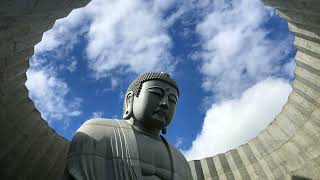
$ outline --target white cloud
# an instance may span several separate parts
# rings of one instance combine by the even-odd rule
[[[286,37],[274,40],[268,37],[269,31],[263,26],[265,22],[269,20],[272,10],[268,9],[258,0],[236,0],[232,1],[216,1],[213,9],[197,27],[197,32],[200,34],[203,44],[202,46],[203,50],[200,54],[201,73],[203,74],[203,86],[205,90],[213,93],[216,99],[232,98],[239,97],[243,91],[253,84],[281,71],[280,60],[287,56],[290,51],[292,41],[291,37]]]
[[[90,118],[102,118],[104,116],[104,112],[100,111],[95,111],[97,112],[93,112]]]
[[[87,30],[87,25],[85,24],[87,20],[87,15],[86,17],[87,12],[80,9],[76,9],[71,12],[67,17],[57,20],[52,28],[43,34],[42,40],[34,47],[34,55],[38,55],[48,51],[53,51],[59,55],[67,55],[74,46],[78,41],[80,36],[84,34]]]
[[[44,119],[51,123],[56,120],[62,121],[66,125],[68,125],[70,118],[78,116],[82,113],[80,109],[80,105],[82,100],[79,98],[74,98],[67,101],[67,97],[69,94],[69,88],[67,84],[62,79],[58,78],[53,68],[40,66],[34,66],[27,71],[27,79],[26,86],[29,91],[29,97],[31,97],[35,104],[37,108],[41,113]]]
[[[246,90],[239,99],[235,99],[222,102],[218,104],[213,104],[206,114],[201,132],[199,133],[197,137],[192,143],[192,147],[184,153],[189,160],[194,159],[198,159],[212,156],[216,154],[225,152],[247,142],[254,137],[261,131],[267,127],[267,126],[281,110],[287,99],[288,95],[291,91],[291,85],[286,81],[279,79],[267,79]]]
[[[63,71],[67,70],[68,72],[73,73],[77,70],[78,64],[78,60],[74,57],[70,57],[72,58],[65,58],[64,62],[50,62],[49,58],[45,59],[43,63],[40,63],[44,66],[49,65],[47,64],[51,63],[51,66],[55,66],[59,68],[58,69],[59,71]],[[36,59],[42,59],[40,58],[35,55],[33,58]]]
[[[287,75],[292,78],[294,77],[294,72],[296,65],[294,59],[291,59],[288,63],[284,64],[282,68],[282,73]]]
[[[148,71],[162,71],[173,72],[176,62],[169,52],[172,44],[171,39],[168,35],[167,30],[168,23],[163,18],[164,12],[175,2],[171,0],[167,1],[154,1],[150,2],[141,0],[110,0],[106,1],[102,0],[93,0],[84,8],[73,10],[68,17],[58,20],[53,27],[53,28],[45,33],[41,42],[35,46],[35,54],[40,54],[47,51],[53,51],[59,55],[66,55],[71,50],[78,41],[80,36],[87,38],[88,42],[86,45],[86,55],[88,59],[88,64],[94,76],[98,79],[104,77],[109,77],[112,70],[113,77],[118,71],[119,74],[128,73],[135,73],[139,74]]]
[[[168,7],[171,3],[164,3],[160,1],[156,1],[152,3],[148,3],[138,0],[123,0],[119,1],[98,1],[91,7],[96,10],[92,14],[92,22],[88,34],[88,45],[86,50],[89,60],[89,66],[98,78],[106,76],[113,70],[121,69],[121,73],[128,72],[140,73],[152,70],[161,70],[172,71],[172,68],[175,64],[169,52],[171,45],[171,40],[167,33],[164,20],[161,18],[163,10]]]
[[[76,60],[71,60],[70,64],[66,67],[69,71],[70,73],[71,71],[71,73],[75,71],[77,67],[77,63],[78,64]]]
[[[183,143],[185,142],[185,138],[183,137],[178,137],[176,140],[175,147],[180,148]]]

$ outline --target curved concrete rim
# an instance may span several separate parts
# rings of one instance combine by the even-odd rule
[[[318,179],[320,174],[320,66],[320,0],[264,0],[265,4],[276,8],[278,15],[288,21],[289,29],[295,36],[294,44],[298,51],[295,58],[296,62],[295,79],[292,84],[293,90],[289,96],[288,101],[272,123],[255,138],[233,150],[215,156],[189,162],[194,179],[292,179],[297,178]],[[28,1],[16,1],[0,2],[0,12],[1,16],[0,31],[1,42],[0,47],[1,58],[0,63],[1,94],[0,125],[0,156],[1,162],[0,179],[57,179],[63,175],[69,144],[67,140],[60,136],[44,121],[32,102],[28,97],[28,91],[25,86],[26,78],[26,72],[29,67],[28,59],[33,55],[33,48],[41,39],[43,33],[52,27],[56,19],[67,16],[73,9],[85,6],[90,1],[86,0],[73,0],[67,1],[57,0],[53,1],[45,0],[41,1],[37,0]]]

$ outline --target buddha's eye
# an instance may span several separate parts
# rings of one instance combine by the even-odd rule
[[[169,101],[175,104],[177,104],[177,101],[175,97],[176,96],[170,95],[168,98]]]
[[[162,96],[163,93],[159,90],[155,89],[152,89],[148,90],[148,92],[155,95],[159,97],[163,97]]]

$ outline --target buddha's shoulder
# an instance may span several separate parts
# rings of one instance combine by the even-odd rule
[[[107,126],[118,127],[120,123],[121,126],[125,121],[126,123],[126,120],[113,119],[101,118],[100,118],[93,118],[95,119],[90,119],[85,122],[82,126]]]
[[[101,118],[97,118],[95,119],[91,119],[87,121],[83,124],[81,126],[77,131],[76,134],[78,136],[82,134],[92,137],[97,138],[99,138],[111,136],[114,134],[114,129],[117,128],[122,128],[127,129],[131,128],[129,124],[125,120],[107,119]]]
[[[115,133],[118,132],[118,128],[130,128],[130,126],[125,120],[121,120],[107,119],[98,118],[96,119],[91,119],[82,124],[73,137],[71,143],[71,151],[74,152],[79,152],[83,153],[92,152],[96,152],[99,154],[104,154],[106,149],[110,148],[110,140],[111,138],[115,138]],[[122,132],[128,132],[129,129],[126,129],[126,130]]]
[[[129,122],[128,124],[126,120],[111,119],[101,118],[94,118],[96,119],[91,119],[82,124],[79,130],[81,129],[85,129],[89,127],[93,128],[97,128],[97,127],[101,128],[116,127],[126,128],[130,128]]]

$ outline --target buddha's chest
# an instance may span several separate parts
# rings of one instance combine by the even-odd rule
[[[157,140],[142,134],[136,133],[136,138],[137,142],[140,161],[140,163],[142,174],[147,179],[171,179],[171,162],[168,149],[167,148],[165,144],[161,140]]]

